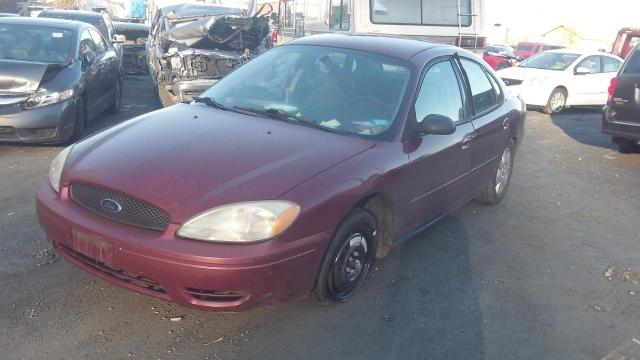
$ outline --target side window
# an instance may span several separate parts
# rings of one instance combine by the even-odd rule
[[[628,73],[632,73],[636,74],[640,73],[640,47],[638,47],[628,56],[625,67],[623,71],[625,74]]]
[[[331,6],[330,23],[329,25],[331,30],[340,30],[342,31],[349,30],[350,26],[350,13],[349,4],[351,0],[331,0]]]
[[[480,64],[462,57],[461,63],[468,80],[471,92],[475,114],[480,114],[492,108],[498,104],[499,100],[500,89],[497,85],[494,80],[490,78]]]
[[[580,62],[576,67],[576,69],[581,67],[585,68],[589,70],[589,74],[596,74],[601,72],[600,56],[589,56]]]
[[[83,30],[80,36],[79,55],[81,55],[87,51],[91,51],[95,52],[96,51],[94,42],[89,33],[86,29],[84,30]]]
[[[108,47],[105,41],[99,33],[93,30],[89,30],[94,41],[96,45],[96,53],[98,56],[102,54],[107,51]]]
[[[610,73],[615,72],[617,73],[619,69],[621,64],[617,59],[605,56],[602,57],[603,71],[605,73]]]
[[[424,76],[418,96],[415,103],[415,112],[417,121],[420,122],[428,115],[434,114],[447,116],[456,122],[464,121],[464,111],[461,93],[458,80],[453,67],[450,61],[447,60],[436,63],[429,68]]]

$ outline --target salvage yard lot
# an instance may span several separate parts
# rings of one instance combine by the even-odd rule
[[[640,220],[640,154],[620,155],[601,131],[599,110],[579,109],[551,117],[529,111],[526,127],[527,134],[517,158],[511,187],[502,205],[489,207],[471,203],[393,250],[389,257],[377,263],[363,289],[348,303],[327,308],[315,305],[311,300],[266,307],[240,314],[218,314],[184,309],[122,289],[87,275],[53,254],[36,220],[33,197],[36,185],[45,177],[50,161],[62,147],[0,145],[0,350],[0,359],[75,359],[90,358],[197,359],[336,358],[359,359],[601,359],[619,346],[640,335]],[[146,77],[127,78],[122,113],[101,117],[92,130],[153,110],[159,106]]]

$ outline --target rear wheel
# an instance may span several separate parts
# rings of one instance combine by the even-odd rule
[[[618,147],[620,152],[623,153],[632,153],[640,150],[640,146],[637,143],[637,142],[631,139],[624,138],[618,137],[613,137],[612,142],[616,144]]]
[[[565,109],[566,105],[567,98],[567,94],[565,90],[561,88],[555,88],[552,92],[548,100],[547,105],[543,108],[543,112],[547,114],[559,114]]]
[[[475,200],[481,203],[491,205],[495,205],[501,202],[505,195],[511,180],[515,151],[515,145],[512,139],[505,149],[495,170],[492,179],[484,185],[480,193]]]
[[[317,302],[324,305],[347,301],[352,297],[356,290],[363,282],[374,260],[377,245],[376,232],[377,222],[375,217],[370,211],[358,208],[353,210],[346,218],[338,228],[328,248],[320,268],[313,293]]]

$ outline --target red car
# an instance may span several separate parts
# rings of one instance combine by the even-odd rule
[[[483,56],[483,60],[488,64],[495,70],[501,70],[510,67],[515,66],[517,57],[513,52],[510,47],[505,46],[501,45],[488,45],[485,49]]]
[[[564,48],[563,46],[553,45],[543,43],[529,42],[521,42],[518,43],[514,52],[517,57],[522,59],[526,59],[540,52],[549,50],[560,49]]]
[[[621,28],[618,33],[615,41],[612,48],[612,53],[619,56],[624,59],[639,42],[640,44],[640,28]]]
[[[398,239],[410,237],[472,198],[488,204],[499,204],[508,189],[517,147],[523,137],[525,105],[511,94],[479,57],[459,48],[408,39],[351,35],[318,35],[298,39],[265,52],[225,77],[189,104],[180,104],[124,122],[87,138],[62,151],[52,162],[48,178],[37,190],[37,211],[40,223],[58,253],[88,273],[132,290],[185,306],[214,310],[237,311],[268,303],[303,298],[312,293],[321,304],[348,300],[366,276],[375,256],[384,257]]]

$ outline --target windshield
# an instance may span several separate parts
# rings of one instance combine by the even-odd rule
[[[233,72],[201,95],[213,99],[220,105],[227,108],[254,109],[261,111],[272,109],[292,115],[289,119],[295,122],[295,116],[303,120],[300,124],[312,122],[316,125],[337,132],[367,136],[378,136],[390,129],[400,107],[411,72],[404,62],[381,56],[353,50],[316,46],[290,45],[272,49]]]
[[[488,48],[487,46],[487,51],[494,53],[511,57],[516,57],[512,50],[510,48],[499,46],[489,46]]]
[[[26,25],[0,24],[0,59],[6,59],[32,61],[51,63],[66,63],[70,60],[73,36],[72,31],[59,29]]]
[[[567,69],[580,55],[571,53],[551,52],[542,52],[521,63],[519,66],[522,67],[551,70],[561,71]]]

